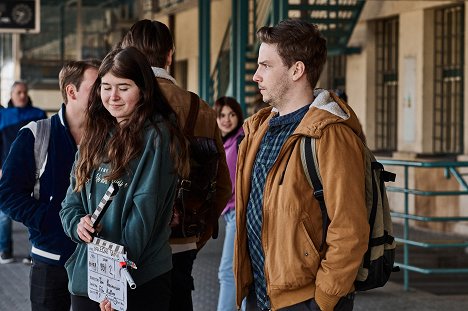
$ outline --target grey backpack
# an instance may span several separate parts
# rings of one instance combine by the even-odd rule
[[[41,119],[43,120],[33,121],[27,124],[24,128],[29,128],[35,137],[34,150],[36,169],[35,177],[36,179],[33,194],[34,199],[39,199],[40,187],[40,178],[45,169],[47,157],[47,153],[49,144],[50,137],[51,123],[51,119]]]
[[[399,267],[394,267],[395,252],[396,244],[393,235],[393,231],[389,205],[384,182],[395,181],[396,175],[385,170],[382,164],[377,161],[371,151],[364,144],[365,162],[365,178],[366,206],[369,221],[370,231],[368,245],[368,249],[364,256],[354,284],[357,291],[363,291],[384,286],[390,276],[391,272],[399,271]],[[315,139],[310,137],[303,137],[301,140],[301,159],[306,177],[314,191],[314,197],[318,200],[322,216],[322,241],[320,247],[321,251],[325,243],[329,221],[324,198],[322,181],[320,176],[315,144]]]

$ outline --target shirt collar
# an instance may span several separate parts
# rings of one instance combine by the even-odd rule
[[[303,107],[295,111],[285,115],[281,116],[280,117],[278,113],[270,119],[269,124],[271,126],[277,126],[290,124],[299,122],[304,116],[309,109],[309,104],[308,104]]]

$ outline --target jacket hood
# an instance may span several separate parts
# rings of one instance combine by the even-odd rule
[[[340,99],[334,93],[324,89],[314,89],[314,100],[310,105],[308,111],[296,129],[294,133],[304,136],[310,136],[316,138],[321,138],[324,129],[329,125],[332,124],[342,123],[351,128],[356,135],[364,139],[362,127],[355,113],[349,105]],[[251,117],[247,119],[244,125],[244,130],[246,134],[256,131],[263,126],[267,126],[270,119],[278,113],[276,108],[267,107],[261,110]]]
[[[158,78],[164,79],[170,81],[176,85],[177,85],[176,79],[172,77],[164,68],[156,67],[151,67],[153,72],[157,79]]]

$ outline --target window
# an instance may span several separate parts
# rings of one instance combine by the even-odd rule
[[[56,88],[58,78],[58,74],[64,62],[69,60],[93,58],[102,59],[111,48],[105,16],[106,9],[101,7],[85,6],[81,7],[81,36],[78,37],[77,30],[78,8],[72,4],[68,7],[65,3],[57,6],[47,5],[41,5],[41,32],[38,34],[27,34],[21,35],[21,47],[22,51],[21,66],[21,78],[29,82],[30,86],[39,84],[42,87]],[[76,46],[80,37],[81,43],[81,50]]]
[[[463,152],[463,91],[464,35],[463,31],[464,27],[464,5],[459,5],[435,10],[435,30],[434,34],[435,56],[434,62],[435,66],[434,81],[434,112],[433,143],[434,153],[441,154],[459,154]]]
[[[397,119],[398,87],[398,18],[390,18],[377,21],[375,29],[376,33],[376,73],[375,134],[375,151],[385,153],[395,151],[397,147]]]

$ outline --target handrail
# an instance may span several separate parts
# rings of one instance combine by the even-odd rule
[[[403,219],[403,237],[396,237],[395,240],[399,243],[403,244],[403,263],[394,263],[404,270],[404,289],[409,290],[409,271],[425,274],[461,274],[468,273],[468,266],[461,268],[427,268],[409,264],[410,252],[409,246],[424,248],[429,249],[464,248],[468,247],[468,242],[460,241],[444,241],[435,243],[433,242],[418,241],[410,239],[409,225],[409,221],[428,222],[453,222],[468,221],[468,217],[464,216],[438,216],[413,214],[409,213],[409,195],[433,197],[440,196],[457,196],[468,195],[468,184],[463,175],[456,168],[468,167],[468,162],[448,161],[414,161],[387,159],[380,159],[379,162],[386,166],[402,167],[404,172],[403,176],[403,186],[387,186],[387,192],[401,193],[404,197],[404,212],[391,211],[392,218],[399,218]],[[414,189],[409,187],[409,177],[410,169],[444,169],[446,179],[453,177],[463,190],[458,189],[441,191],[439,190],[430,190]]]
[[[384,159],[380,159],[379,162],[385,165],[397,166],[418,167],[438,168],[461,167],[468,167],[468,161],[440,161],[426,162],[410,160],[404,160]]]
[[[229,62],[229,53],[232,53],[231,48],[231,36],[232,20],[229,20],[226,30],[223,37],[220,50],[216,59],[215,65],[210,76],[210,103],[213,103],[220,96],[224,95],[229,85],[230,81],[229,72],[230,68],[226,62]],[[246,53],[257,51],[259,47],[259,42],[255,38],[256,30],[269,23],[271,16],[272,0],[249,0],[254,4],[250,6],[248,19],[249,23],[247,41],[247,48]],[[246,54],[241,56],[246,58]]]
[[[216,59],[216,63],[210,76],[210,103],[213,104],[217,98],[224,94],[228,86],[229,82],[229,53],[231,53],[230,49],[231,35],[231,19],[229,19],[223,38],[220,49],[218,55]],[[222,70],[226,68],[228,70]],[[226,66],[226,61],[227,63],[228,66]]]
[[[230,18],[226,27],[225,33],[224,33],[220,49],[217,56],[217,62],[220,60],[221,56],[223,53],[223,51],[230,41],[231,27],[231,20]],[[216,65],[211,75],[212,80],[213,79],[216,71]]]

